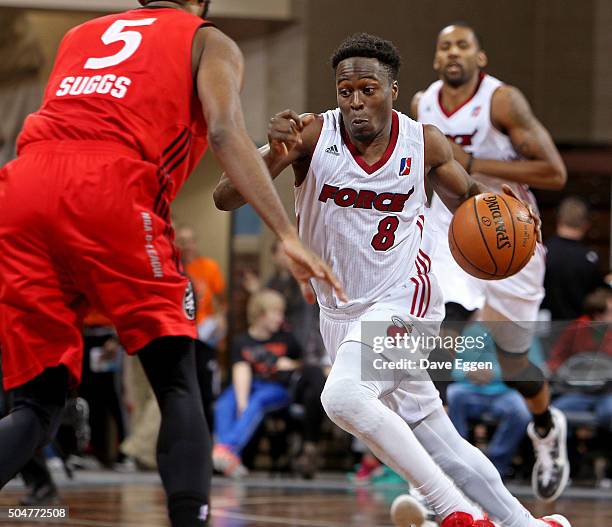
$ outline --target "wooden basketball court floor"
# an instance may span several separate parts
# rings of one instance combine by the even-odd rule
[[[271,527],[284,526],[309,527],[387,527],[391,525],[388,512],[392,500],[404,491],[403,487],[354,487],[340,475],[323,477],[312,481],[286,478],[270,478],[265,475],[251,476],[239,484],[223,479],[215,479],[212,503],[212,527]],[[63,504],[69,506],[69,520],[40,522],[0,520],[0,525],[20,527],[45,525],[54,526],[111,527],[165,527],[169,525],[166,516],[163,491],[156,474],[122,474],[100,471],[78,472],[74,480],[58,479]],[[555,505],[544,505],[533,500],[528,487],[510,487],[515,494],[537,517],[555,511],[566,515],[572,522],[573,527],[612,527],[612,492],[572,487]],[[23,492],[22,485],[14,480],[0,494],[0,511],[5,518],[7,507],[14,506]]]

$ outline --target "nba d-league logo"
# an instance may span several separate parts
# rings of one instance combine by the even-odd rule
[[[198,519],[202,521],[206,521],[208,517],[209,513],[209,506],[207,505],[202,505],[200,508]]]
[[[193,287],[191,281],[189,281],[186,288],[183,300],[183,306],[185,315],[187,319],[191,321],[195,320],[196,308],[195,297]]]

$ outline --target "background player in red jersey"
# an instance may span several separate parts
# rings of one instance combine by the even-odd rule
[[[315,277],[332,284],[342,298],[342,289],[325,264],[301,244],[282,207],[263,162],[246,131],[239,98],[243,74],[243,57],[234,42],[202,19],[209,3],[201,0],[141,1],[143,8],[96,19],[71,30],[62,41],[41,109],[27,119],[18,143],[19,158],[0,169],[0,340],[3,351],[4,387],[15,394],[12,414],[0,421],[0,487],[4,486],[56,429],[69,387],[80,381],[83,346],[80,332],[84,306],[92,305],[112,320],[127,351],[139,356],[159,402],[163,419],[158,442],[158,462],[173,526],[187,527],[203,525],[207,518],[211,469],[210,444],[195,373],[193,342],[195,336],[193,292],[179,265],[168,206],[209,144],[230,178],[279,237],[291,261],[291,271],[302,284]]]

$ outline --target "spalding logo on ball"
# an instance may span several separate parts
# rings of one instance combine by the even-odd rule
[[[449,244],[452,255],[459,265],[468,273],[478,278],[490,280],[502,279],[516,274],[527,264],[534,253],[537,240],[536,225],[524,204],[511,196],[491,193],[484,193],[468,199],[456,210],[449,228]]]

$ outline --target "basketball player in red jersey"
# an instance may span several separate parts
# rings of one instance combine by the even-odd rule
[[[492,523],[466,496],[505,527],[571,527],[568,520],[556,514],[537,520],[508,492],[491,461],[456,432],[428,375],[413,378],[409,368],[384,376],[368,359],[367,323],[380,322],[386,327],[399,316],[414,333],[431,330],[434,334],[442,316],[442,295],[428,263],[432,248],[423,221],[426,200],[425,183],[432,184],[450,210],[454,210],[469,197],[488,189],[471,178],[453,158],[451,146],[435,126],[423,125],[392,109],[398,94],[399,52],[392,43],[368,34],[358,34],[345,40],[332,56],[338,107],[318,115],[301,116],[290,110],[275,115],[269,125],[269,147],[263,155],[274,178],[289,165],[294,168],[296,205],[300,236],[318,253],[333,263],[335,272],[346,285],[348,301],[340,299],[325,285],[313,284],[321,310],[321,334],[333,364],[321,398],[328,416],[339,426],[363,441],[373,453],[418,489],[441,520],[441,527],[494,527]],[[216,205],[224,210],[239,207],[245,201],[231,182],[223,176],[214,193]],[[386,349],[382,353],[396,360],[398,350]]]
[[[83,344],[81,337],[82,308],[92,305],[112,320],[127,351],[139,355],[163,413],[158,445],[158,462],[173,527],[203,526],[207,518],[211,469],[209,433],[205,423],[194,366],[195,310],[192,288],[180,268],[170,220],[170,203],[209,145],[228,175],[279,237],[291,261],[293,275],[303,283],[314,277],[331,284],[344,297],[343,291],[327,266],[301,244],[283,209],[260,155],[246,133],[239,98],[243,73],[243,58],[235,43],[203,19],[209,3],[201,0],[141,1],[142,8],[93,20],[71,30],[62,41],[41,109],[27,119],[18,142],[19,158],[0,169],[0,330],[5,388],[14,392],[13,412],[0,421],[0,488],[55,434],[68,389],[80,381]]]
[[[487,56],[475,31],[463,22],[445,27],[438,36],[433,67],[440,78],[427,89],[414,95],[411,114],[421,122],[435,125],[449,138],[456,158],[475,178],[496,191],[505,183],[537,211],[537,205],[529,187],[559,191],[565,185],[566,171],[562,160],[548,132],[533,114],[523,94],[516,88],[505,84],[482,71],[487,64]],[[535,255],[523,270],[508,279],[493,281],[478,280],[466,274],[454,261],[448,248],[448,228],[450,214],[438,198],[433,197],[430,218],[438,224],[439,244],[433,263],[434,273],[438,276],[447,307],[447,319],[456,321],[470,315],[473,310],[479,309],[478,317],[484,321],[492,321],[490,328],[497,347],[497,354],[505,382],[523,395],[533,416],[533,423],[527,428],[537,456],[532,475],[532,486],[537,498],[551,502],[561,494],[568,482],[569,466],[566,450],[566,421],[562,412],[551,407],[548,383],[541,369],[529,361],[528,354],[544,292],[543,284],[545,267],[543,247],[538,243]]]

